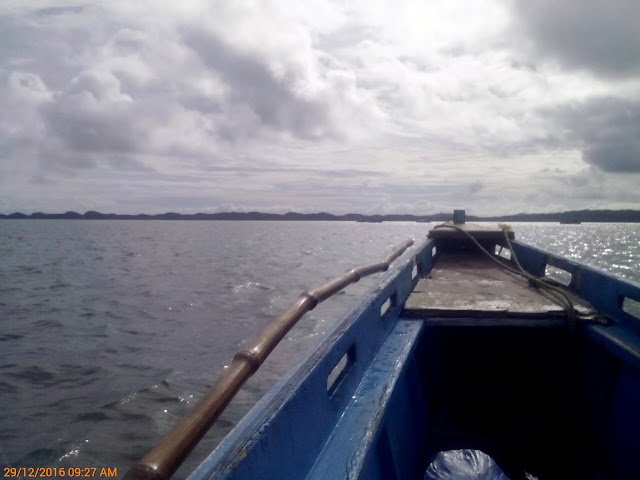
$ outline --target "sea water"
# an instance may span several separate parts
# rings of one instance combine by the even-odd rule
[[[0,225],[0,466],[111,468],[121,477],[199,398],[231,362],[234,354],[305,290],[316,287],[354,267],[379,261],[408,237],[420,242],[434,224],[399,222],[375,224],[344,222],[156,221],[1,220]],[[175,477],[183,479],[267,390],[327,334],[364,293],[373,286],[380,274],[361,280],[307,314],[289,334],[239,394]],[[640,282],[640,224],[594,224],[572,225],[525,223],[512,225],[519,240],[588,264],[632,281]]]

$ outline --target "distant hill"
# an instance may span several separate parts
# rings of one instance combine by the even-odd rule
[[[29,215],[17,212],[8,215],[0,214],[0,219],[22,219],[107,220],[250,220],[271,221],[275,220],[296,221],[359,221],[363,222],[402,221],[439,222],[452,220],[452,213],[442,213],[431,215],[411,215],[407,214],[371,215],[355,214],[335,215],[324,212],[306,214],[291,212],[284,214],[276,214],[257,212],[231,212],[209,213],[183,214],[172,212],[152,215],[146,214],[127,215],[110,213],[106,214],[95,211],[89,211],[83,214],[71,211],[63,213],[48,213],[36,212]],[[467,221],[537,222],[555,222],[570,223],[593,222],[618,222],[631,223],[640,222],[640,210],[581,210],[565,212],[532,214],[524,213],[513,215],[487,217],[473,216],[467,216]]]

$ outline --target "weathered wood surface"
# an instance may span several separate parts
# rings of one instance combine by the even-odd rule
[[[547,296],[544,291],[530,285],[526,279],[505,270],[484,255],[471,253],[459,254],[443,254],[427,277],[420,279],[405,304],[404,315],[414,317],[461,319],[477,319],[476,324],[483,324],[482,319],[487,319],[488,324],[493,324],[495,319],[511,319],[530,320],[537,319],[554,320],[567,319],[563,307]],[[596,311],[590,304],[572,295],[576,314],[583,319],[595,316]]]
[[[504,232],[496,224],[488,225],[480,225],[471,223],[457,224],[452,225],[457,228],[450,227],[451,223],[445,223],[429,231],[428,236],[435,239],[468,239],[467,235],[459,230],[459,228],[470,234],[476,239],[480,241],[492,240],[499,241],[504,240]],[[509,238],[514,240],[514,231],[508,231]]]

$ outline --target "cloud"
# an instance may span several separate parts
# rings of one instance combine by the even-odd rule
[[[184,29],[183,36],[185,43],[194,50],[213,74],[218,76],[229,88],[227,99],[231,104],[227,107],[237,117],[242,131],[246,133],[256,126],[264,126],[286,131],[303,138],[319,138],[330,134],[331,130],[327,108],[317,101],[304,98],[294,91],[293,79],[285,77],[278,78],[260,58],[247,52],[243,52],[227,43],[212,32],[206,32],[196,29]],[[226,136],[233,137],[233,132],[227,129]],[[204,109],[211,107],[205,102]]]
[[[583,0],[579,2],[572,0],[512,0],[512,6],[520,25],[530,34],[537,56],[558,59],[564,66],[574,69],[585,69],[603,77],[631,77],[640,73],[640,3],[635,0]]]
[[[640,99],[623,99],[612,97],[598,97],[576,104],[559,106],[545,114],[559,125],[561,141],[566,146],[574,146],[581,150],[585,162],[596,167],[602,171],[612,173],[640,173]]]
[[[120,92],[118,79],[109,72],[84,71],[73,79],[68,90],[57,96],[54,101],[42,107],[43,116],[52,135],[60,140],[67,149],[78,152],[136,152],[139,139],[139,133],[132,123],[133,114],[131,98]]]
[[[28,72],[13,71],[9,76],[9,86],[14,94],[14,95],[28,101],[32,101],[38,103],[44,101],[51,100],[52,95],[40,77],[34,73]]]
[[[613,144],[596,145],[585,150],[585,160],[589,163],[597,166],[603,170],[608,172],[619,173],[640,173],[640,143],[637,141],[630,145],[626,144],[619,145]]]
[[[472,182],[469,186],[469,192],[472,193],[477,193],[481,191],[484,187],[484,183],[480,181],[474,181],[476,182]]]
[[[34,15],[39,16],[51,16],[62,15],[67,14],[80,13],[84,10],[85,6],[71,6],[67,7],[52,7],[42,8],[34,12]]]
[[[587,206],[628,208],[638,197],[615,193],[635,189],[638,151],[640,101],[635,80],[638,38],[634,4],[613,2],[609,13],[591,0],[576,8],[566,0],[554,3],[501,0],[463,0],[452,2],[403,1],[398,4],[312,0],[299,5],[286,0],[263,2],[164,2],[115,0],[90,4],[67,0],[0,3],[0,110],[0,190],[16,211],[26,204],[36,209],[88,210],[79,203],[121,212],[216,208],[220,204],[248,210],[262,209],[430,213],[467,203],[480,213],[535,209]],[[601,186],[602,199],[589,199],[589,189]]]

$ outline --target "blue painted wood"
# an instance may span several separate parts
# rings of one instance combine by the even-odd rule
[[[610,318],[612,324],[581,326],[572,339],[563,323],[540,326],[501,325],[497,317],[475,325],[402,318],[402,307],[417,280],[412,274],[416,265],[420,276],[428,273],[442,249],[438,241],[427,241],[406,254],[359,303],[329,337],[285,378],[275,385],[189,478],[193,480],[210,479],[352,478],[369,479],[420,479],[434,449],[444,446],[486,448],[515,472],[524,465],[551,478],[635,479],[638,471],[637,454],[640,450],[640,321],[620,308],[624,297],[640,300],[640,287],[548,252],[514,241],[513,248],[525,270],[542,277],[548,264],[572,273],[570,288]],[[331,391],[327,391],[327,376],[346,353],[349,363]],[[383,316],[379,309],[390,298],[392,305]]]
[[[410,385],[418,383],[416,370],[409,367],[413,364],[408,361],[412,356],[423,327],[422,323],[409,320],[400,320],[396,324],[377,354],[352,397],[318,457],[307,479],[322,480],[329,478],[360,478],[362,473],[366,470],[366,478],[412,478],[416,473],[412,469],[417,463],[415,459],[424,449],[423,441],[424,417],[422,405],[417,398],[410,396]],[[386,453],[379,457],[381,451]]]
[[[594,342],[602,344],[608,351],[624,362],[635,366],[635,368],[640,369],[640,335],[633,330],[620,325],[613,324],[605,326],[597,325],[590,325],[585,328],[585,332]]]
[[[415,253],[406,255],[383,276],[378,286],[368,292],[336,330],[284,380],[278,383],[249,413],[189,478],[193,480],[214,478],[235,479],[262,479],[303,478],[312,466],[385,339],[395,325],[405,301],[417,281],[412,275]],[[347,372],[332,396],[327,393],[327,378],[336,364],[350,350],[352,359]],[[419,252],[415,261],[421,269],[429,268],[434,258],[431,253],[434,242],[424,242],[411,252]],[[381,307],[389,298],[393,298],[392,305],[382,318]],[[288,459],[283,462],[283,451]]]
[[[551,265],[569,272],[573,276],[568,288],[591,303],[597,310],[622,324],[640,332],[640,320],[622,309],[622,301],[627,297],[640,302],[640,285],[630,281],[624,281],[606,273],[544,250],[513,241],[512,244],[516,255],[524,269],[537,276],[545,276],[546,265]]]
[[[605,460],[610,478],[623,479],[636,479],[640,477],[640,462],[637,457],[640,452],[640,416],[638,412],[640,399],[640,371],[624,364],[618,370],[609,408],[607,408],[608,416],[602,442],[602,450],[601,457]]]

